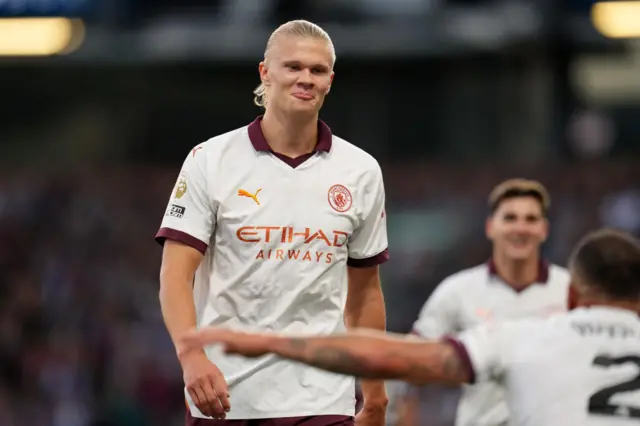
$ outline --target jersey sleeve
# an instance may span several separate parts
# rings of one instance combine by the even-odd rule
[[[467,330],[456,336],[448,336],[443,339],[453,345],[462,360],[471,371],[471,383],[485,381],[499,381],[504,373],[506,367],[504,362],[506,346],[512,339],[509,337],[515,337],[513,334],[513,327],[508,324],[504,324],[500,325],[492,323],[487,323]]]
[[[196,147],[186,158],[167,206],[160,228],[155,237],[160,244],[164,244],[166,239],[174,240],[190,246],[204,254],[206,250],[215,226],[215,206],[209,194],[206,169],[206,153]]]
[[[348,243],[349,257],[347,265],[353,267],[368,267],[378,265],[385,262],[389,259],[388,248],[385,203],[385,193],[382,173],[378,165],[372,178],[363,187],[362,208],[362,219],[359,226],[350,237]]]
[[[413,324],[413,333],[424,338],[433,339],[440,338],[445,335],[452,334],[458,331],[458,309],[459,297],[456,293],[454,283],[446,279],[438,285],[421,309],[418,319]]]

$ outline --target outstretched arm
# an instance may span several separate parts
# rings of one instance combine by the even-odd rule
[[[273,352],[283,357],[295,360],[330,371],[364,378],[379,379],[397,379],[417,384],[436,383],[458,384],[470,382],[472,373],[465,363],[464,357],[458,352],[453,344],[448,342],[426,342],[397,337],[366,331],[362,331],[338,336],[303,338],[276,338],[273,344]]]
[[[222,344],[227,352],[253,357],[271,353],[333,372],[369,379],[397,379],[416,384],[439,383],[456,385],[473,382],[474,374],[465,350],[457,341],[425,341],[401,335],[394,335],[368,330],[356,330],[346,334],[321,337],[285,337],[277,335],[257,334],[250,334],[215,328],[206,328],[189,335],[187,344],[199,346],[211,344]]]

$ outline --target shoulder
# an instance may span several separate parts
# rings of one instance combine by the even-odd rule
[[[188,153],[185,161],[185,165],[191,164],[207,170],[214,169],[224,160],[233,160],[233,157],[241,158],[250,154],[252,147],[248,137],[247,125],[213,137],[192,147]]]
[[[349,142],[333,134],[332,138],[331,159],[346,166],[356,167],[375,176],[382,176],[381,168],[378,162],[371,154]]]
[[[219,154],[230,149],[239,147],[239,145],[250,145],[247,128],[249,126],[244,126],[239,128],[238,128],[222,134],[214,136],[205,141],[200,143],[192,148],[190,153],[195,154],[203,153],[208,156],[210,154]],[[246,141],[248,144],[242,144],[241,141]]]
[[[549,267],[550,278],[554,278],[562,280],[562,279],[567,280],[569,279],[570,275],[569,270],[561,266],[554,264],[550,264]]]
[[[546,317],[535,317],[537,316],[519,318],[511,321],[505,322],[505,326],[512,334],[529,339],[539,336],[550,336],[556,333],[562,333],[565,328],[571,323],[572,317],[572,312],[559,312]]]
[[[439,285],[439,287],[446,288],[467,288],[470,286],[474,286],[485,281],[484,279],[488,273],[487,265],[483,264],[459,271],[445,278]]]
[[[461,295],[468,293],[470,289],[474,289],[486,282],[486,274],[488,273],[486,265],[479,265],[474,267],[462,270],[446,277],[437,285],[429,299],[424,305],[443,302],[447,300],[452,301],[457,300],[461,300]]]
[[[543,336],[548,334],[547,330],[556,330],[558,319],[554,316],[545,318],[541,317],[524,317],[511,319],[507,321],[495,322],[489,322],[478,325],[476,329],[502,339],[504,343],[512,345],[517,346],[523,341],[529,341],[539,336]]]
[[[565,268],[554,264],[550,264],[549,269],[549,281],[552,285],[565,288],[569,286],[570,280],[570,275],[569,271]]]

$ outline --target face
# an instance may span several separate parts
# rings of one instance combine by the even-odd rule
[[[322,106],[326,95],[329,91],[334,75],[332,68],[332,53],[329,45],[324,39],[286,36],[280,36],[269,49],[269,57],[267,61],[260,63],[259,69],[262,82],[268,89],[268,107],[274,107],[289,113],[302,112],[317,114]]]
[[[518,197],[504,200],[488,220],[486,226],[487,237],[493,242],[494,248],[500,255],[513,260],[525,260],[537,256],[541,245],[546,240],[548,233],[548,223],[542,213],[542,208],[539,202],[533,197]]]

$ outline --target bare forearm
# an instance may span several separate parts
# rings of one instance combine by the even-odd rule
[[[196,327],[196,318],[192,287],[191,283],[180,278],[168,276],[161,277],[160,302],[162,313],[166,327],[176,348],[177,353],[179,357],[183,355],[184,350],[179,346],[180,339],[186,332]]]
[[[160,272],[160,303],[165,324],[175,346],[179,358],[186,352],[181,345],[181,339],[184,334],[196,326],[196,318],[193,294],[193,281],[196,270],[202,259],[202,254],[197,250],[189,246],[173,240],[167,240],[164,245],[162,262]]]
[[[345,323],[348,329],[364,328],[384,331],[386,328],[386,312],[383,294],[378,283],[377,288],[373,288],[364,295],[355,300],[348,300],[345,311]],[[365,403],[376,401],[386,405],[387,397],[384,381],[379,380],[369,380],[365,379],[360,382]]]
[[[348,329],[365,328],[379,330],[386,330],[386,312],[384,299],[381,289],[371,290],[367,295],[356,301],[348,298],[345,310],[345,324]]]
[[[285,358],[300,361],[333,372],[369,379],[398,379],[417,384],[423,384],[435,382],[459,384],[468,381],[469,375],[452,347],[446,344],[435,342],[419,342],[402,337],[389,335],[379,332],[363,330],[339,336],[304,338],[278,338],[273,341],[271,351]]]

